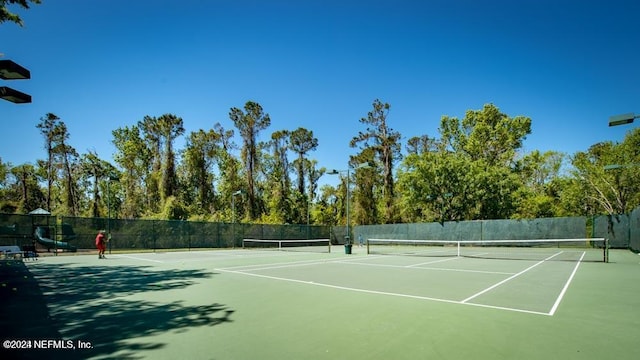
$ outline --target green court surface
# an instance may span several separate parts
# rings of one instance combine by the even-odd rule
[[[294,253],[278,251],[231,250],[149,253],[115,253],[102,260],[95,255],[44,256],[37,261],[0,261],[2,340],[28,340],[33,349],[3,350],[2,358],[129,359],[629,359],[640,359],[640,256],[624,250],[611,251],[609,263],[565,261],[506,260],[447,257],[368,255],[358,246],[350,256],[336,246],[331,253]]]

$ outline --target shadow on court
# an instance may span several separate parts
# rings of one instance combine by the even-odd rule
[[[2,339],[56,339],[71,340],[74,346],[78,346],[78,341],[92,345],[90,349],[9,350],[9,358],[62,358],[66,359],[98,357],[102,359],[137,359],[140,351],[164,348],[165,344],[153,337],[168,332],[181,332],[193,327],[213,326],[233,321],[229,318],[234,311],[222,304],[213,302],[205,305],[188,305],[181,301],[171,301],[171,294],[162,292],[186,288],[197,283],[198,279],[211,278],[215,273],[198,270],[171,270],[159,271],[143,266],[74,266],[66,264],[50,264],[42,263],[28,267],[18,260],[0,267],[0,281],[5,284],[0,290],[0,322]],[[156,302],[147,298],[165,300]]]

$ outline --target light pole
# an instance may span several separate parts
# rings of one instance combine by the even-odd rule
[[[109,245],[109,254],[111,254],[112,245],[111,244],[111,228],[110,224],[111,218],[111,204],[110,185],[111,181],[119,181],[119,177],[117,175],[111,174],[107,176],[107,204],[108,208],[107,229],[107,237]]]
[[[238,190],[232,193],[232,244],[234,248],[235,246],[235,225],[236,221],[235,206],[235,196],[243,194],[241,190]]]
[[[617,169],[626,168],[637,166],[640,166],[640,163],[633,163],[629,164],[622,165],[618,164],[612,164],[606,165],[603,167],[605,171]]]
[[[636,118],[640,118],[640,115],[637,115],[633,113],[627,113],[625,114],[617,115],[609,117],[609,125],[610,127],[632,123]]]
[[[12,80],[29,79],[31,78],[29,70],[10,60],[0,60],[0,79],[7,80]],[[4,86],[0,86],[0,98],[17,104],[26,103],[31,103],[32,99],[30,95],[26,94],[14,89]]]
[[[351,167],[349,167],[345,170],[337,170],[333,169],[326,174],[334,175],[346,172],[346,226],[345,245],[345,249],[346,253],[350,254],[350,244],[351,246],[350,236],[351,232],[350,231],[350,173]],[[370,167],[369,162],[364,162],[352,167],[355,170]]]
[[[307,200],[307,217],[306,236],[308,240],[310,237],[310,219],[311,201],[312,201],[311,194],[311,185],[310,185],[309,197]]]
[[[309,189],[309,195],[307,199],[307,225],[309,228],[310,224],[310,212],[313,199],[314,200],[312,188],[313,188],[313,185],[310,180]],[[319,177],[315,180],[317,181],[322,175],[322,173],[320,173]]]

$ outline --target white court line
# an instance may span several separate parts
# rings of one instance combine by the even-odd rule
[[[510,273],[470,270],[421,267],[414,267],[412,268],[443,271],[452,271],[509,275],[514,275],[492,286],[461,301],[421,296],[380,291],[346,287],[315,282],[278,277],[247,272],[248,271],[256,271],[287,267],[302,266],[331,263],[337,263],[384,267],[405,268],[409,266],[362,263],[357,261],[362,259],[355,258],[351,260],[338,259],[318,261],[316,260],[310,260],[272,264],[268,266],[256,267],[260,265],[247,265],[214,269],[218,271],[277,280],[293,282],[338,289],[358,292],[416,299],[472,306],[502,310],[539,315],[553,316],[557,309],[569,286],[576,273],[578,268],[586,253],[583,253],[572,272],[569,278],[549,313],[522,309],[504,307],[468,302],[472,299],[491,290],[524,273],[562,253],[563,252],[559,252],[539,262],[516,274]],[[165,261],[156,260],[133,256],[120,254],[111,256],[143,261],[146,261],[165,264]],[[245,269],[243,271],[232,269]]]
[[[422,265],[426,265],[436,263],[443,262],[460,259],[460,257],[456,257],[458,256],[450,258],[445,259],[430,261],[416,264],[408,265],[404,266],[408,268],[414,267],[417,267]]]
[[[334,263],[354,265],[378,267],[382,267],[401,268],[406,269],[411,267],[400,265],[378,264],[365,263],[338,259],[332,260],[309,260],[293,262],[286,262],[274,264],[262,265],[246,265],[222,268],[225,270],[233,271],[234,270],[250,272],[251,271],[257,271],[294,267],[316,265]],[[476,273],[507,275],[511,275],[515,273],[511,272],[501,272],[448,268],[420,267],[413,267],[413,269],[417,269],[441,271]]]
[[[559,252],[554,254],[525,269],[520,272],[513,275],[508,278],[501,281],[461,301],[465,303],[491,290],[517,277],[523,274],[537,266],[551,259],[556,256],[561,254],[563,252]]]
[[[133,256],[123,255],[119,254],[121,255],[112,255],[112,257],[118,257],[131,259],[136,260],[153,262],[158,263],[165,263],[165,262],[157,260],[155,260],[144,258]]]
[[[164,252],[144,253],[147,254],[152,254],[152,256],[160,256],[165,260],[155,260],[144,257],[141,257],[129,255],[117,254],[111,255],[111,257],[118,257],[136,260],[167,264],[174,263],[197,262],[225,259],[236,259],[240,258],[247,259],[277,257],[287,256],[287,254],[280,252],[256,252],[249,255],[243,250],[226,250],[222,251],[218,250],[212,250],[210,251],[203,251],[191,252],[187,251],[173,252],[170,251]],[[177,258],[171,255],[183,255],[189,253],[189,257],[193,256],[196,258]],[[197,256],[193,254],[203,255],[205,256]]]
[[[172,257],[170,259],[163,261],[166,263],[183,263],[200,262],[224,260],[234,259],[248,259],[269,258],[273,258],[285,256],[284,255],[273,253],[257,253],[249,255],[245,253],[243,254],[238,252],[223,254],[216,253],[214,251],[207,253],[200,253],[205,255],[193,258],[192,259],[190,254],[189,257],[178,258]],[[186,251],[185,254],[189,254]]]
[[[549,315],[553,316],[558,307],[568,288],[568,287],[577,271],[577,270],[587,252],[583,252],[582,255],[577,263],[570,276],[555,302],[549,313]]]
[[[230,267],[223,268],[223,270],[230,271],[234,271],[231,269],[239,269],[239,271],[256,271],[274,269],[292,267],[308,266],[313,265],[329,263],[338,261],[324,260],[325,261],[314,260],[303,260],[305,261],[286,262],[271,264],[264,264],[246,265]]]
[[[475,273],[488,274],[509,275],[513,275],[513,272],[506,272],[490,271],[476,270],[464,269],[448,268],[426,267],[424,266],[414,267],[402,265],[380,264],[367,263],[357,262],[349,262],[343,261],[349,264],[366,266],[377,267],[383,267],[398,268],[409,269],[407,268],[415,269],[419,269],[441,271],[462,272]],[[338,263],[342,263],[340,260]],[[428,264],[427,262],[423,264]]]
[[[223,269],[213,269],[216,271],[263,278],[274,280],[285,281],[304,284],[330,288],[349,291],[372,294],[398,297],[440,302],[463,305],[480,307],[531,314],[549,316],[548,313],[534,311],[514,308],[501,307],[481,304],[469,303],[446,299],[435,298],[415,295],[387,292],[372,290],[347,287],[309,281],[286,278],[265,275],[232,270]]]
[[[221,268],[224,270],[234,270],[234,269],[246,271],[256,271],[299,266],[304,266],[320,264],[335,263],[360,264],[355,262],[360,259],[354,258],[351,260],[346,260],[339,258],[335,258],[331,259],[319,260],[315,259],[295,261],[282,262],[269,264],[263,264],[243,265]]]
[[[335,263],[355,265],[378,267],[405,268],[412,268],[404,265],[376,264],[357,262],[359,259],[354,259],[350,260],[337,259],[327,260],[307,260],[291,262],[284,262],[272,264],[265,264],[243,265],[220,268],[223,270],[234,271],[232,270],[245,271],[258,271],[275,269],[292,267],[316,265],[322,264]],[[476,273],[506,275],[513,275],[513,272],[501,272],[463,269],[445,268],[422,267],[412,267],[418,269],[441,271]],[[431,262],[430,263],[442,262],[443,260]],[[381,258],[385,256],[377,256]]]

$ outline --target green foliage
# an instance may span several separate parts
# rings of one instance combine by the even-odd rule
[[[465,155],[474,160],[484,160],[489,166],[500,165],[509,166],[514,159],[516,151],[521,148],[524,140],[531,131],[531,119],[521,116],[511,118],[500,112],[498,108],[492,104],[487,104],[480,110],[468,110],[462,122],[457,119],[444,116],[441,121],[440,131],[443,143],[451,147],[454,151]]]
[[[17,5],[26,10],[30,9],[30,4],[40,4],[42,0],[0,0],[0,24],[7,21],[12,22],[22,27],[24,24],[21,18],[18,14],[10,12],[7,5],[17,4]]]
[[[297,172],[298,184],[298,191],[301,193],[305,193],[305,170],[307,167],[305,163],[305,156],[308,152],[316,149],[318,145],[318,140],[313,136],[313,132],[304,128],[299,128],[290,133],[290,149],[295,152],[298,156],[294,163]]]
[[[3,199],[8,200],[6,209],[14,208],[16,212],[23,213],[27,213],[32,210],[46,206],[46,196],[39,184],[42,179],[37,169],[32,165],[28,164],[24,164],[10,168],[11,176],[14,180],[8,187],[3,195]]]
[[[218,156],[221,150],[220,143],[221,139],[218,133],[212,130],[206,132],[202,129],[197,132],[193,132],[189,135],[182,160],[182,170],[181,177],[183,185],[181,191],[183,198],[191,203],[190,213],[200,214],[209,213],[215,210],[215,200],[214,182],[216,179],[214,166],[218,160]]]
[[[271,122],[269,115],[264,112],[261,105],[252,101],[248,101],[244,107],[244,111],[238,108],[231,108],[229,116],[238,130],[243,140],[243,147],[241,152],[241,156],[245,169],[247,197],[247,202],[250,218],[257,219],[261,206],[261,200],[257,198],[257,186],[256,182],[260,167],[258,152],[258,133],[270,126]]]
[[[188,220],[188,213],[186,208],[184,204],[180,200],[173,196],[167,198],[164,204],[164,206],[161,214],[161,218],[165,220]]]
[[[364,162],[372,163],[377,162],[382,165],[379,170],[382,174],[382,186],[380,208],[384,223],[393,223],[397,221],[397,216],[395,192],[395,179],[393,174],[394,166],[401,158],[400,147],[401,134],[388,126],[387,119],[390,109],[390,104],[382,102],[377,98],[372,105],[373,109],[368,113],[366,118],[361,118],[360,122],[368,127],[365,132],[360,132],[350,142],[351,148],[360,145],[362,152],[358,155],[356,164]],[[371,211],[378,207],[361,203],[363,212],[370,208],[369,214],[362,214],[361,218],[366,224],[378,216]],[[370,184],[368,191],[373,195],[374,184]]]
[[[522,186],[522,182],[512,166],[516,161],[515,157],[526,135],[530,133],[530,119],[523,117],[510,118],[491,104],[487,104],[482,110],[476,111],[469,110],[462,121],[455,118],[442,117],[440,130],[442,137],[438,142],[427,137],[417,138],[412,142],[414,150],[405,158],[398,175],[399,189],[402,195],[403,221],[441,221],[507,218],[513,215],[518,207],[518,191]],[[521,195],[520,199],[527,198]]]
[[[576,153],[572,159],[574,169],[572,173],[576,180],[575,185],[583,192],[585,199],[582,206],[586,209],[593,209],[598,213],[617,214],[629,212],[640,203],[640,151],[638,147],[640,143],[640,129],[635,128],[628,133],[622,143],[605,142],[596,144],[590,147],[588,151]]]
[[[259,104],[247,101],[243,110],[232,108],[229,114],[244,142],[240,150],[232,141],[234,132],[216,124],[209,130],[202,129],[188,134],[185,149],[173,150],[173,141],[184,133],[182,119],[171,114],[154,117],[146,116],[135,125],[113,130],[116,166],[100,159],[96,153],[78,155],[70,144],[70,135],[63,121],[54,114],[46,114],[37,126],[45,141],[46,160],[38,159],[35,165],[24,164],[16,166],[0,161],[0,211],[25,213],[39,207],[64,215],[81,214],[91,217],[137,218],[281,224],[311,223],[332,225],[363,224],[510,218],[518,219],[628,212],[640,203],[640,131],[631,130],[621,143],[603,142],[570,156],[570,164],[565,164],[566,155],[554,151],[522,153],[522,143],[530,132],[531,120],[523,116],[509,117],[491,103],[478,110],[468,110],[462,120],[445,116],[441,118],[440,138],[424,135],[408,138],[404,160],[400,153],[400,134],[389,128],[387,122],[390,105],[375,100],[371,111],[360,121],[368,127],[351,140],[350,145],[359,147],[359,152],[349,158],[349,193],[345,171],[341,171],[338,186],[323,186],[318,193],[318,181],[325,172],[307,153],[320,146],[312,131],[302,128],[272,132],[269,141],[259,142],[259,132],[270,125],[270,119]],[[117,180],[109,181],[109,175],[117,175]],[[349,197],[349,216],[345,208]]]

